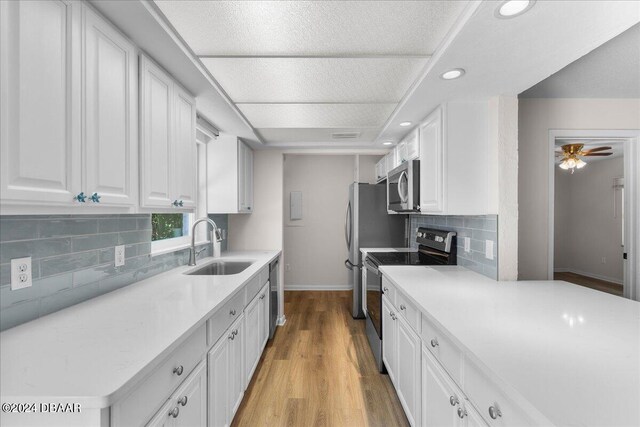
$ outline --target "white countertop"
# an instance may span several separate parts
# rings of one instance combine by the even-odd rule
[[[381,266],[380,270],[438,324],[458,341],[469,357],[495,374],[499,383],[507,384],[556,425],[586,426],[591,425],[640,425],[640,303],[560,281],[497,282],[460,267]]]
[[[140,379],[159,365],[163,358],[176,348],[212,314],[265,266],[279,255],[280,251],[257,251],[251,252],[225,253],[214,260],[251,260],[256,262],[239,274],[214,276],[190,276],[182,273],[201,267],[215,258],[199,259],[197,267],[183,266],[0,333],[0,393],[3,402],[79,402],[83,408],[103,408],[109,406],[122,396]]]

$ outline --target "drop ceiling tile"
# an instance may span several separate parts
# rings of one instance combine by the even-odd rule
[[[432,54],[468,3],[467,1],[242,1],[163,1],[155,1],[161,10],[197,55],[285,55],[338,54],[349,55],[370,53],[399,55],[408,54]]]
[[[255,128],[330,128],[377,127],[382,126],[393,111],[397,104],[238,104],[238,107]]]
[[[270,144],[321,143],[334,143],[338,145],[348,145],[358,143],[370,143],[374,141],[381,128],[259,128],[255,130]],[[337,133],[358,133],[357,137],[348,139],[336,139],[331,136]]]
[[[234,101],[246,103],[269,102],[385,102],[398,103],[417,78],[428,61],[424,58],[202,58],[202,62]]]

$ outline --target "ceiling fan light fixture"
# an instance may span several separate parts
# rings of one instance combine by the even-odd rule
[[[569,169],[569,167],[566,162],[566,161],[563,160],[559,165],[560,168],[564,170],[565,170]]]
[[[577,159],[576,164],[576,168],[580,169],[587,165],[587,162],[585,162],[581,159]]]
[[[514,18],[523,14],[532,8],[536,0],[509,0],[503,2],[496,8],[495,15],[496,17],[504,19]]]

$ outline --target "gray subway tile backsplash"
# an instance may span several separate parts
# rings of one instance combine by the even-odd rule
[[[187,263],[188,249],[151,257],[151,214],[128,214],[124,215],[52,215],[0,216],[0,330],[4,330],[139,281]],[[14,291],[10,291],[10,259],[32,256],[33,283],[31,287]],[[121,267],[114,267],[114,246],[124,244],[126,264]],[[222,228],[227,229],[227,215],[216,215],[215,220]],[[212,253],[209,246],[199,257],[206,257]],[[222,248],[226,251],[226,240]]]
[[[498,264],[497,251],[497,215],[471,216],[446,216],[410,215],[410,242],[413,247],[418,246],[415,242],[417,227],[427,227],[457,231],[457,260],[458,264],[491,278],[497,280],[497,268]],[[485,240],[492,240],[494,244],[493,261],[485,257]],[[464,237],[470,237],[470,252],[464,252]]]

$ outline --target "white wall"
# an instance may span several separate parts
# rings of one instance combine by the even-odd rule
[[[269,151],[263,150],[254,152],[254,198],[253,213],[229,215],[228,247],[230,251],[265,250],[283,250],[283,203],[282,199],[283,191],[283,155],[281,151]],[[281,257],[280,274],[281,281],[279,293],[280,297],[279,306],[280,310],[279,317],[282,318],[284,314],[283,285],[283,267],[285,260]]]
[[[344,261],[348,255],[344,240],[344,228],[345,210],[348,200],[348,186],[354,181],[355,155],[285,155],[284,170],[284,251],[289,271],[285,270],[284,279],[286,289],[348,289],[348,271],[344,266]],[[290,221],[289,209],[290,191],[301,191],[303,200],[303,220]]]
[[[574,272],[620,284],[623,282],[623,250],[621,244],[622,221],[620,192],[613,189],[613,179],[624,175],[624,157],[611,158],[592,162],[572,175],[567,171],[556,168],[555,202],[554,206],[556,213],[554,227],[554,269]]]
[[[602,129],[606,130],[625,129],[640,129],[640,100],[636,99],[519,99],[519,174],[518,181],[519,219],[518,262],[520,279],[547,279],[548,272],[549,186],[549,129]]]

